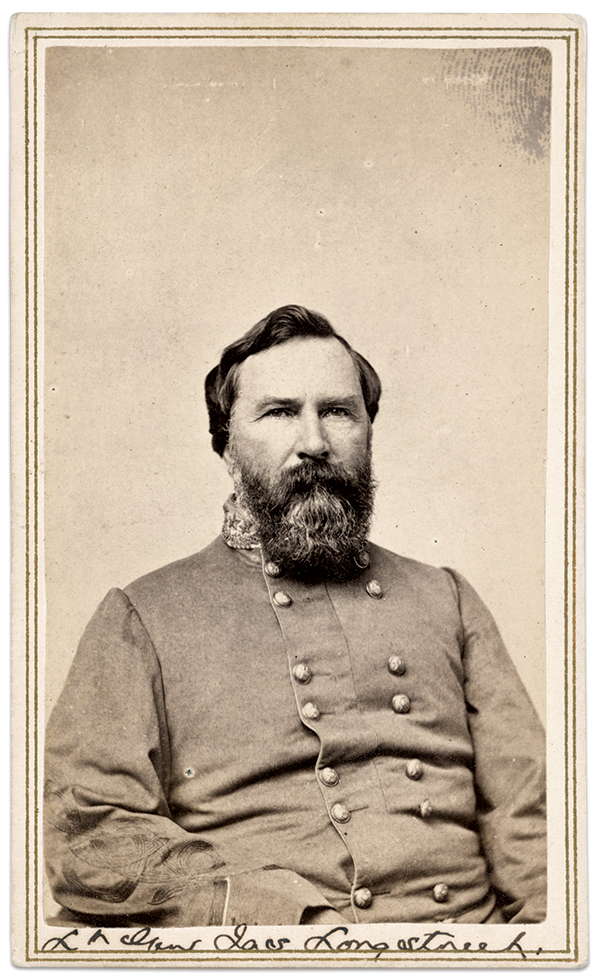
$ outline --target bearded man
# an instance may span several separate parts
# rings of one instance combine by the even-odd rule
[[[374,369],[318,314],[292,305],[276,310],[229,347],[205,383],[214,449],[224,458],[234,482],[221,537],[203,551],[109,593],[87,628],[49,726],[46,768],[46,859],[53,894],[71,920],[107,926],[136,923],[178,926],[368,922],[539,922],[545,917],[544,739],[539,721],[485,606],[460,574],[402,558],[367,541],[374,493],[369,450],[381,387]]]

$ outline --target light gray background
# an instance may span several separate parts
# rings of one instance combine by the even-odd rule
[[[60,47],[47,52],[45,277],[47,702],[54,703],[84,625],[107,590],[209,544],[221,527],[221,505],[230,488],[223,465],[209,447],[202,381],[223,347],[277,305],[295,301],[323,312],[380,372],[385,391],[374,434],[375,468],[380,485],[373,540],[413,558],[459,568],[489,604],[542,717],[544,709],[544,510],[549,206],[546,102],[549,96],[549,56],[542,50],[472,51],[345,48],[121,48]]]

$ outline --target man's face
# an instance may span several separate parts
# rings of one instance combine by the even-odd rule
[[[313,580],[329,576],[343,580],[356,571],[355,556],[364,546],[372,509],[373,484],[370,467],[370,425],[357,372],[349,352],[335,339],[308,338],[288,341],[248,358],[240,367],[236,400],[230,421],[229,444],[225,454],[239,500],[252,512],[259,537],[268,556],[288,570]]]
[[[241,364],[238,376],[237,393],[230,423],[230,443],[234,445],[238,461],[246,462],[270,481],[308,459],[344,464],[351,468],[364,463],[368,455],[370,425],[356,368],[348,351],[335,338],[308,338],[290,340],[249,357]],[[226,458],[232,453],[228,448]]]

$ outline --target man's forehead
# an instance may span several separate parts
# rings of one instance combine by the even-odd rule
[[[293,338],[251,356],[240,365],[237,382],[237,396],[253,398],[280,395],[285,398],[304,391],[315,391],[324,396],[336,394],[361,394],[360,380],[352,357],[344,345],[334,337]]]

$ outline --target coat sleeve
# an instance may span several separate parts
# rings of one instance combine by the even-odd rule
[[[153,645],[138,615],[123,592],[115,589],[108,594],[86,629],[62,693],[47,728],[45,783],[45,855],[49,881],[56,901],[85,922],[112,925],[137,923],[167,926],[196,926],[230,924],[298,924],[315,909],[332,907],[311,883],[285,868],[238,864],[234,853],[221,854],[199,835],[187,832],[173,820],[169,807],[169,740],[160,667]]]
[[[545,734],[539,719],[506,649],[491,615],[474,590],[461,575],[451,572],[455,582],[463,626],[463,659],[465,678],[465,696],[474,751],[474,770],[477,795],[479,831],[493,886],[506,921],[529,923],[544,921],[546,915],[547,861],[545,787]]]

